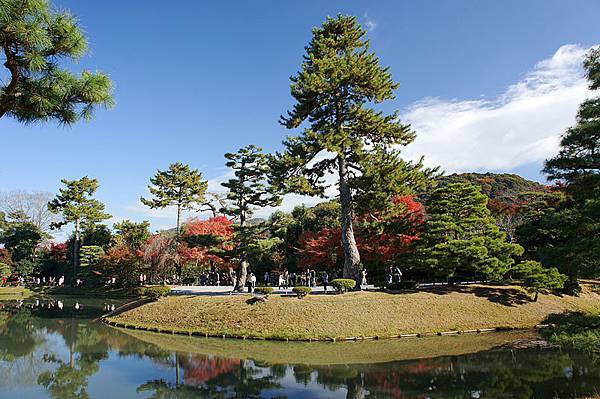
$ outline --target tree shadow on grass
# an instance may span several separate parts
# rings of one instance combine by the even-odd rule
[[[455,285],[457,286],[445,287],[429,287],[421,289],[421,291],[427,292],[440,295],[446,295],[455,292],[466,294],[472,294],[479,297],[485,298],[492,302],[501,304],[505,306],[509,306],[513,307],[531,302],[530,296],[517,288],[501,286],[481,286]]]

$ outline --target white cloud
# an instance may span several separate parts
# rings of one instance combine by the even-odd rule
[[[559,48],[552,57],[539,62],[517,82],[509,87],[496,99],[486,99],[483,94],[476,99],[448,100],[437,98],[424,99],[409,106],[401,114],[402,120],[411,124],[417,133],[417,139],[404,150],[404,156],[414,160],[425,154],[427,164],[433,166],[439,165],[447,172],[487,170],[505,171],[531,163],[540,163],[557,152],[560,135],[573,123],[578,106],[589,94],[581,65],[586,49],[576,45],[566,45]],[[153,210],[138,202],[122,208],[136,220],[150,219],[153,229],[174,228],[176,212],[174,207]],[[290,211],[297,205],[313,206],[324,199],[297,195],[285,195],[281,206],[256,209],[254,217],[266,218],[276,209]],[[222,193],[226,190],[220,184],[233,176],[229,169],[219,169],[216,177],[209,180],[209,191]],[[328,175],[324,178],[330,186],[326,192],[329,197],[337,195],[336,175]],[[376,25],[365,13],[365,26],[370,30],[375,29]],[[182,220],[195,216],[208,217],[207,213],[201,214],[186,212]],[[314,162],[325,158],[329,155],[323,152]]]
[[[369,31],[370,32],[376,29],[377,25],[377,23],[369,17],[369,15],[365,12],[364,16],[364,20],[365,20],[364,24],[368,32]]]
[[[589,94],[581,65],[586,49],[576,45],[564,45],[550,58],[541,61],[518,82],[510,86],[496,100],[446,100],[438,98],[425,99],[409,106],[402,114],[402,120],[411,124],[417,133],[416,141],[405,149],[405,155],[413,160],[425,154],[427,165],[439,165],[447,172],[486,170],[508,170],[530,163],[540,163],[557,152],[560,136],[574,121],[578,106]]]

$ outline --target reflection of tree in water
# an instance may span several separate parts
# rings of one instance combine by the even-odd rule
[[[177,376],[175,384],[162,380],[156,380],[150,381],[138,387],[137,392],[152,392],[151,399],[177,399],[203,397],[208,397],[217,399],[234,398],[243,398],[256,399],[261,398],[261,391],[269,389],[282,388],[277,382],[278,378],[269,373],[269,369],[258,367],[251,361],[235,359],[221,359],[209,356],[200,355],[176,356],[175,368],[181,367],[184,371],[184,384],[179,384]],[[210,369],[215,365],[218,369]]]
[[[88,378],[99,371],[99,362],[107,358],[109,347],[98,330],[92,327],[88,323],[72,318],[64,323],[64,333],[63,337],[69,349],[69,360],[66,362],[52,354],[45,354],[43,360],[56,366],[55,370],[45,372],[39,375],[38,383],[47,389],[52,397],[59,398],[89,398],[87,391]]]
[[[36,327],[32,319],[30,310],[25,308],[13,309],[7,309],[0,311],[0,380],[3,387],[33,386],[37,384],[37,377],[43,369],[43,367],[34,353],[36,348],[46,343],[42,335],[37,333]]]
[[[71,362],[66,362],[51,355],[47,355],[43,357],[45,362],[53,363],[57,365],[55,370],[42,373],[38,378],[39,384],[45,387],[53,398],[67,399],[68,398],[90,398],[87,392],[88,378],[99,370],[99,366],[98,361],[90,359],[86,357],[79,357]]]
[[[346,387],[347,393],[346,397],[354,399],[365,398],[368,396],[368,392],[365,386],[364,379],[364,373],[358,367],[342,365],[343,366],[321,366],[316,369],[317,373],[316,381],[324,387],[330,390],[335,390]]]
[[[263,395],[271,396],[274,390],[284,395],[298,390],[299,386],[284,386],[294,381],[305,388],[307,397],[319,390],[341,393],[352,399],[385,398],[487,398],[580,397],[591,396],[600,390],[600,369],[586,353],[576,353],[548,350],[490,351],[469,355],[378,364],[313,366],[303,365],[272,364],[185,353],[174,354],[155,345],[149,344],[101,324],[90,322],[88,315],[67,315],[52,309],[43,313],[26,308],[0,312],[0,380],[17,372],[13,364],[26,367],[37,360],[38,364],[23,371],[30,374],[28,379],[45,387],[51,396],[59,398],[87,398],[89,377],[100,370],[101,362],[113,350],[121,356],[134,356],[173,368],[173,380],[150,381],[138,387],[138,391],[156,398],[259,398]],[[59,334],[69,354],[69,358],[53,355],[53,347],[58,341],[51,339],[45,341],[46,334]],[[42,363],[40,353],[46,353]]]
[[[594,394],[600,387],[589,382],[600,381],[600,370],[585,355],[549,350],[542,351],[533,349],[518,351],[492,351],[457,357],[446,357],[379,364],[317,366],[301,365],[271,365],[250,361],[223,359],[208,356],[190,355],[180,355],[177,361],[171,362],[174,367],[181,366],[184,374],[184,384],[180,385],[161,380],[149,382],[139,387],[139,391],[153,392],[153,398],[178,398],[197,397],[226,398],[260,398],[264,389],[281,388],[284,394],[286,388],[279,385],[290,372],[297,383],[306,386],[314,382],[329,391],[345,390],[347,399],[388,398],[488,398],[577,397]]]
[[[39,342],[39,338],[34,336],[35,331],[35,327],[32,320],[30,311],[25,308],[14,310],[0,312],[0,318],[4,321],[0,326],[0,360],[12,361],[20,357],[25,356],[33,352],[36,346]]]
[[[598,387],[589,384],[590,381],[600,381],[600,372],[585,357],[556,351],[525,350],[520,352],[500,351],[493,351],[458,357],[438,358],[384,365],[369,365],[360,367],[364,373],[364,385],[369,393],[366,397],[410,398],[415,397],[444,398],[470,398],[474,397],[493,398],[570,397],[595,393]]]
[[[178,362],[184,371],[184,384],[191,385],[198,385],[214,379],[223,374],[234,372],[240,367],[241,361],[240,359],[229,359],[210,356],[186,354],[178,354]]]

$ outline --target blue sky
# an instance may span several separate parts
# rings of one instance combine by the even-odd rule
[[[62,178],[74,179],[86,175],[100,179],[98,198],[104,201],[115,218],[150,219],[155,229],[173,225],[172,211],[150,212],[139,203],[151,175],[175,161],[185,162],[201,170],[215,188],[225,174],[223,154],[253,142],[269,151],[279,149],[282,138],[292,133],[277,124],[278,117],[292,105],[288,77],[297,71],[312,27],[320,24],[328,15],[355,14],[369,31],[372,47],[401,84],[396,99],[382,107],[389,111],[399,109],[404,120],[411,122],[420,138],[405,153],[411,159],[424,153],[432,164],[440,164],[445,171],[515,171],[529,178],[543,179],[538,173],[543,159],[555,152],[559,135],[573,120],[578,104],[587,94],[579,65],[585,50],[600,41],[600,2],[595,0],[561,1],[306,1],[200,2],[55,0],[56,5],[78,16],[90,40],[90,54],[73,66],[74,70],[97,69],[109,73],[115,84],[116,107],[109,111],[99,110],[94,120],[67,127],[51,124],[22,126],[8,119],[0,119],[3,149],[0,161],[0,191],[20,189],[56,192]],[[303,199],[293,198],[284,204],[289,208]]]

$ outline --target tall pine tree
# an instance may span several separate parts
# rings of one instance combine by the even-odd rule
[[[544,171],[548,176],[549,180],[560,180],[565,182],[569,190],[577,200],[583,201],[600,198],[600,96],[582,102],[578,111],[576,124],[568,129],[562,137],[560,145],[560,153],[555,157],[546,161]],[[600,90],[600,46],[591,50],[585,60],[584,65],[589,82],[589,88],[594,91]]]
[[[62,215],[62,220],[53,224],[52,228],[59,228],[70,223],[74,223],[73,271],[73,278],[76,276],[80,266],[80,257],[81,233],[82,229],[93,229],[94,225],[103,220],[110,218],[112,216],[105,212],[105,205],[96,199],[92,198],[99,186],[99,182],[86,176],[80,179],[71,181],[63,178],[61,181],[66,187],[60,189],[58,194],[52,201],[48,203],[48,209],[53,213]]]
[[[262,153],[261,148],[251,145],[240,149],[237,153],[230,153],[224,154],[228,161],[226,165],[234,171],[235,177],[221,184],[228,189],[227,199],[230,204],[221,211],[234,218],[237,223],[235,227],[237,244],[236,253],[239,263],[237,283],[236,290],[243,290],[246,283],[248,268],[248,255],[250,247],[255,241],[257,237],[257,231],[261,226],[248,223],[256,207],[275,206],[279,205],[281,199],[269,181],[270,169],[268,157]]]
[[[313,28],[313,37],[307,47],[301,70],[292,78],[291,93],[296,102],[292,110],[281,118],[281,123],[289,129],[295,129],[306,123],[306,129],[298,137],[289,137],[284,143],[285,151],[277,155],[274,162],[276,181],[287,191],[313,195],[324,195],[327,186],[324,178],[327,173],[336,173],[341,209],[342,242],[344,254],[343,276],[359,280],[362,266],[354,234],[353,226],[357,195],[368,204],[380,203],[382,194],[387,200],[395,195],[407,193],[405,182],[419,181],[422,185],[421,175],[415,180],[422,165],[409,163],[398,163],[398,150],[393,150],[394,146],[409,144],[415,136],[408,126],[399,123],[397,113],[386,115],[370,106],[394,98],[394,91],[399,85],[393,81],[388,68],[381,66],[378,58],[370,49],[365,31],[353,16],[339,16],[335,18],[328,18],[321,27]],[[388,179],[384,171],[394,164],[394,179]]]
[[[205,201],[205,195],[208,185],[207,181],[202,180],[202,175],[199,171],[181,163],[175,163],[170,165],[168,170],[164,171],[158,170],[155,176],[150,179],[151,185],[147,186],[154,197],[150,199],[140,198],[141,202],[145,205],[153,209],[158,208],[164,208],[168,206],[175,206],[177,211],[176,224],[176,232],[179,237],[181,212],[184,210],[192,209]]]
[[[569,287],[577,287],[577,278],[586,276],[593,277],[600,277],[600,201],[600,95],[583,102],[580,106],[575,125],[567,129],[561,140],[559,155],[546,161],[544,170],[548,175],[549,180],[556,180],[564,182],[568,198],[559,211],[550,213],[537,222],[539,229],[536,234],[547,237],[538,250],[538,255],[546,267],[555,266],[570,277]],[[589,52],[584,62],[589,88],[595,92],[600,91],[600,47],[596,47]]]

